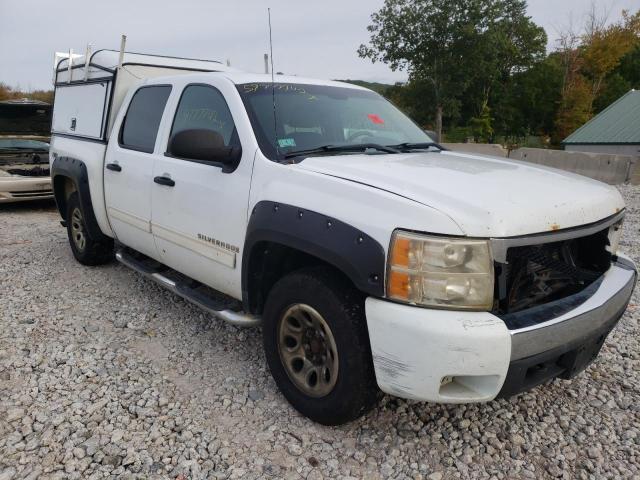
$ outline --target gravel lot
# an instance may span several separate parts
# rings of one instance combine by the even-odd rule
[[[598,360],[573,382],[558,381],[512,399],[471,406],[444,406],[384,398],[378,408],[362,419],[339,429],[319,426],[298,415],[279,394],[267,370],[261,347],[260,329],[242,330],[217,321],[116,263],[94,269],[74,262],[53,204],[0,206],[0,480],[19,478],[301,478],[436,479],[459,478],[640,478],[640,298],[637,288],[629,309],[606,343]],[[629,208],[622,248],[640,262],[640,187],[622,187]]]

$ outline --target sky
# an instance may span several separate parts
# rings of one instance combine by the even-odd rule
[[[76,53],[84,53],[87,42],[98,48],[119,49],[121,33],[127,35],[127,51],[230,61],[232,66],[247,71],[260,72],[264,70],[263,54],[268,52],[269,37],[266,7],[271,7],[272,19],[274,67],[276,71],[310,77],[340,79],[358,79],[388,83],[406,80],[406,72],[392,72],[386,65],[359,58],[356,52],[359,45],[369,40],[368,27],[371,14],[382,6],[384,0],[326,0],[311,2],[299,0],[181,0],[172,2],[153,0],[0,0],[0,82],[26,90],[51,88],[53,56],[55,51],[67,51],[72,47]],[[569,25],[580,27],[593,2],[598,12],[607,12],[611,21],[618,19],[623,9],[635,10],[640,8],[639,0],[528,0],[528,12],[534,21],[545,28],[549,37],[549,49],[553,48],[558,32]]]

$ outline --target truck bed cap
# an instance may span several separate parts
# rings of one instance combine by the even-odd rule
[[[123,66],[143,66],[207,72],[219,71],[230,72],[237,72],[239,71],[218,61],[146,54],[130,52],[124,52]],[[119,60],[119,51],[102,49],[92,53],[89,58],[89,67],[86,79],[91,80],[114,76]],[[85,81],[85,70],[86,59],[84,55],[72,59],[72,72],[71,81]],[[69,82],[69,58],[63,58],[57,65],[55,79],[57,83]]]

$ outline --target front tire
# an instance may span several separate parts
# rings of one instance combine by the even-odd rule
[[[104,264],[110,262],[113,258],[113,241],[109,239],[105,241],[97,241],[91,238],[86,227],[86,223],[77,192],[72,193],[67,202],[67,213],[66,218],[68,238],[72,252],[77,261],[84,265],[92,266]]]
[[[318,267],[300,270],[287,275],[275,284],[268,296],[263,315],[263,341],[266,358],[274,380],[283,394],[296,410],[313,420],[324,425],[339,425],[353,420],[364,414],[374,406],[379,396],[373,367],[364,309],[364,297],[349,281],[329,268]]]

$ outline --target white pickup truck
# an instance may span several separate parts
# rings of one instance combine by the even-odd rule
[[[262,325],[265,355],[275,382],[289,402],[303,414],[322,424],[339,424],[357,418],[374,405],[381,391],[404,398],[443,403],[483,402],[516,394],[555,378],[572,378],[592,361],[625,310],[636,281],[636,266],[617,250],[626,206],[615,188],[580,176],[504,159],[446,151],[381,96],[366,89],[343,83],[292,77],[241,73],[218,63],[101,50],[71,66],[66,59],[58,66],[50,159],[54,193],[76,260],[90,266],[116,259],[172,291],[234,325]]]

